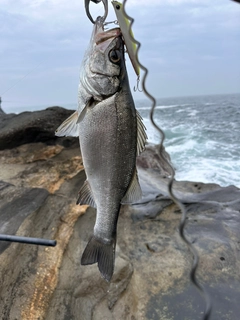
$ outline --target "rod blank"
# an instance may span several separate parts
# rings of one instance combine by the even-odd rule
[[[37,238],[25,237],[9,235],[0,234],[0,241],[16,242],[30,244],[46,246],[52,246],[52,247],[56,246],[57,243],[56,240],[52,240]]]

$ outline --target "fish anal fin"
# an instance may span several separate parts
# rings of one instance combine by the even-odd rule
[[[109,282],[111,279],[113,274],[114,268],[115,252],[115,248],[116,242],[117,241],[113,240],[109,243],[105,243],[105,242],[98,239],[94,236],[92,236],[89,241],[83,253],[81,260],[81,264],[83,265],[87,265],[91,264],[98,263],[98,267],[101,274],[104,279]]]
[[[55,134],[57,136],[71,136],[75,137],[79,136],[79,130],[77,122],[78,116],[78,112],[76,111],[69,117],[56,129]]]
[[[133,175],[132,180],[126,193],[121,202],[123,204],[129,204],[137,201],[141,199],[142,195],[142,193],[140,185],[138,179],[137,171],[135,168],[135,171]]]
[[[83,185],[79,192],[79,195],[76,204],[82,205],[85,204],[89,205],[96,208],[96,206],[93,195],[92,194],[91,188],[87,180],[86,180]]]
[[[144,124],[143,123],[142,118],[138,111],[136,111],[137,119],[137,157],[145,148],[146,141],[147,139],[146,128]]]

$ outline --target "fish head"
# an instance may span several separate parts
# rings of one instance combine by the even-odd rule
[[[125,69],[124,44],[120,28],[116,28],[104,31],[104,26],[101,18],[99,17],[96,21],[94,27],[93,34],[91,40],[87,58],[88,68],[87,68],[89,72],[85,75],[88,77],[88,84],[92,85],[93,92],[98,92],[97,100],[102,100],[102,96],[109,96],[117,92],[121,84],[121,79],[122,73]]]

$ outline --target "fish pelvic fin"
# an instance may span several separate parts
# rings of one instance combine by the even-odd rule
[[[91,206],[92,207],[96,208],[96,204],[94,198],[92,194],[91,188],[89,182],[86,180],[83,185],[79,192],[79,196],[77,200],[76,204],[82,205],[86,204]]]
[[[67,136],[78,137],[79,135],[79,127],[77,123],[78,117],[78,112],[76,111],[69,117],[56,129],[55,134],[57,136]]]
[[[81,260],[81,265],[89,265],[91,264],[98,263],[98,267],[102,277],[107,281],[109,282],[111,279],[113,274],[114,268],[115,254],[116,238],[109,243],[104,242],[94,236],[92,236],[89,241],[83,253]]]
[[[142,197],[142,192],[138,179],[137,169],[135,167],[135,170],[130,184],[126,193],[121,202],[123,204],[128,204],[133,203],[141,199]]]

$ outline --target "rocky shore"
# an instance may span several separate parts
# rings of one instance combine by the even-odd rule
[[[114,275],[110,285],[101,278],[97,266],[80,266],[80,258],[93,227],[95,219],[95,209],[87,206],[79,206],[75,205],[78,192],[85,179],[85,175],[77,138],[58,138],[54,136],[55,129],[73,112],[59,107],[52,107],[42,111],[26,112],[17,115],[0,113],[0,233],[57,240],[57,247],[47,247],[0,241],[0,318],[4,320],[64,320],[68,319],[81,320],[118,320],[122,319],[137,320],[151,319],[174,320],[201,320],[203,315],[204,302],[198,291],[191,283],[189,277],[193,257],[179,235],[178,228],[181,217],[180,209],[169,198],[167,191],[168,178],[166,178],[168,168],[164,167],[157,152],[157,146],[148,145],[146,150],[137,160],[140,181],[143,191],[143,199],[136,204],[122,206],[118,226],[117,250]],[[185,230],[186,237],[192,242],[200,257],[197,278],[209,293],[213,301],[212,320],[238,320],[240,312],[240,190],[234,186],[224,187],[214,184],[206,184],[195,182],[175,181],[173,190],[175,195],[184,202],[187,209],[187,224]]]

